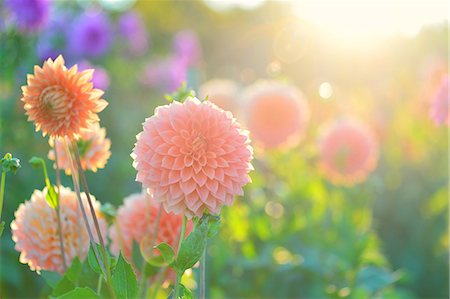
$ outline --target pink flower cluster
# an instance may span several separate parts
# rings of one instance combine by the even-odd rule
[[[15,243],[15,249],[20,252],[20,262],[29,265],[30,269],[34,271],[46,270],[60,273],[64,272],[57,221],[56,211],[48,205],[46,201],[47,189],[45,188],[41,191],[35,190],[30,200],[20,205],[18,209],[15,213],[15,219],[11,224],[12,238]],[[70,265],[74,257],[77,256],[82,260],[86,257],[89,249],[89,237],[85,226],[81,218],[81,212],[77,210],[77,198],[76,193],[67,188],[61,186],[60,193],[60,208],[64,249],[66,264]],[[100,205],[91,194],[91,198],[99,220],[100,227],[104,235],[107,226],[105,221],[100,212]],[[82,197],[85,206],[87,206],[87,199],[83,192]],[[93,221],[89,225],[93,230]]]

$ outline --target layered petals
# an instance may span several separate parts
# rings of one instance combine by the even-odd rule
[[[11,224],[12,238],[15,243],[15,249],[20,252],[19,262],[29,265],[31,271],[37,271],[44,270],[57,272],[62,274],[64,271],[60,246],[59,230],[58,232],[56,211],[48,205],[45,198],[48,190],[45,187],[43,191],[35,190],[30,200],[20,205],[18,209],[15,213],[15,219]],[[82,219],[81,214],[77,207],[77,197],[76,193],[65,187],[61,187],[60,192],[60,208],[64,249],[66,264],[69,266],[76,255],[82,260],[86,258],[89,248],[90,241],[85,224]],[[106,232],[106,222],[100,212],[100,205],[91,194],[91,198],[98,217],[100,228],[103,234]],[[82,197],[85,207],[88,205],[85,194],[83,192]],[[89,227],[95,232],[92,219]]]
[[[28,75],[27,80],[27,85],[22,87],[23,95],[21,99],[24,103],[24,108],[28,116],[28,120],[35,123],[36,131],[42,131],[43,135],[49,135],[52,137],[63,137],[67,136],[70,139],[78,139],[82,129],[87,129],[93,123],[98,122],[99,118],[96,114],[100,112],[107,106],[107,102],[101,98],[103,91],[93,88],[92,80],[93,70],[86,70],[79,73],[76,65],[69,69],[65,68],[63,56],[59,56],[55,61],[49,59],[44,63],[43,67],[35,66],[33,75]]]
[[[242,194],[242,187],[250,181],[248,174],[253,168],[250,163],[253,153],[247,131],[242,130],[230,112],[225,112],[209,101],[201,102],[195,98],[188,98],[184,103],[174,102],[156,109],[155,115],[147,119],[143,125],[143,131],[137,136],[137,140],[132,156],[134,160],[133,164],[137,171],[137,181],[141,182],[145,188],[152,190],[156,199],[162,202],[167,212],[172,212],[185,215],[189,218],[196,216],[201,217],[204,212],[219,213],[222,205],[231,205],[233,196]]]

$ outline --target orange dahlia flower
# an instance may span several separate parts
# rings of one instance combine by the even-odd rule
[[[20,252],[19,262],[28,264],[31,270],[36,271],[45,270],[63,273],[64,271],[60,246],[60,240],[58,231],[56,211],[47,204],[46,199],[47,189],[45,188],[41,191],[35,190],[31,197],[31,200],[21,204],[15,213],[15,219],[11,224],[12,238],[15,243],[15,249]],[[60,208],[62,227],[62,231],[66,264],[70,265],[74,257],[77,256],[82,260],[86,257],[89,249],[90,242],[86,227],[77,211],[77,197],[76,193],[67,188],[61,186],[60,191]],[[97,212],[100,227],[103,233],[106,232],[107,227],[105,219],[100,215],[100,203],[91,195],[94,207]],[[85,194],[82,192],[82,198],[86,207],[88,203]],[[93,221],[90,224],[92,230],[94,228]]]
[[[95,172],[99,169],[104,168],[111,155],[110,149],[111,145],[111,141],[106,136],[106,130],[100,127],[98,123],[91,125],[89,129],[81,129],[80,136],[77,141],[79,149],[81,163],[83,170],[89,170]],[[67,175],[71,175],[71,167],[69,158],[63,142],[57,138],[56,139],[50,138],[49,143],[52,148],[48,154],[48,158],[55,161],[55,150],[57,151],[58,159],[58,165],[60,169],[64,169]]]
[[[58,56],[54,62],[51,58],[45,61],[42,68],[38,66],[34,66],[34,75],[27,75],[27,85],[22,87],[23,95],[21,99],[24,103],[24,107],[29,121],[34,121],[37,132],[41,129],[44,136],[49,135],[52,137],[63,137],[67,136],[70,139],[77,139],[82,129],[88,128],[90,124],[99,120],[97,113],[101,112],[107,105],[107,102],[101,98],[103,91],[93,88],[92,80],[93,70],[86,70],[79,73],[76,65],[69,69],[65,68],[63,56]]]
[[[130,195],[124,199],[124,204],[118,209],[115,223],[109,228],[109,234],[111,241],[111,252],[116,255],[121,251],[128,260],[132,262],[132,255],[133,241],[136,241],[140,246],[144,256],[148,257],[151,255],[160,255],[159,250],[153,250],[153,246],[163,242],[167,243],[176,249],[179,240],[180,232],[182,225],[182,216],[165,212],[163,208],[161,212],[156,236],[153,235],[160,204],[155,202],[152,196],[144,192]],[[187,236],[192,229],[192,222],[188,222],[186,233]]]
[[[265,148],[270,149],[294,146],[300,141],[302,133],[305,129],[309,116],[309,108],[300,91],[294,87],[289,85],[274,81],[259,81],[247,88],[243,96],[246,104],[245,115],[246,122],[252,138],[258,144]]]
[[[335,184],[340,185],[352,185],[364,181],[370,172],[372,172],[376,167],[378,159],[378,144],[374,134],[371,129],[361,122],[354,120],[349,119],[336,121],[326,126],[323,130],[320,142],[320,151],[321,159],[319,163],[319,168],[328,179]]]
[[[253,169],[250,163],[253,153],[248,136],[248,132],[242,130],[230,112],[226,112],[208,101],[202,102],[195,98],[188,98],[184,103],[176,102],[157,108],[154,116],[147,118],[143,125],[143,131],[137,137],[137,141],[132,155],[137,173],[136,179],[153,192],[155,199],[162,202],[167,212],[172,212],[185,215],[189,218],[196,216],[201,217],[206,210],[212,213],[219,213],[222,206],[232,204],[234,195],[243,195],[242,187],[251,181],[248,172]]]

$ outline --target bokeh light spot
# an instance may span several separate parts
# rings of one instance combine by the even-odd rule
[[[274,53],[278,59],[286,63],[292,63],[297,61],[305,54],[307,42],[307,38],[298,25],[292,24],[285,27],[279,31],[276,35],[274,39],[273,48]]]
[[[286,264],[292,261],[293,260],[293,256],[286,248],[280,247],[276,247],[273,252],[273,257],[275,261],[279,264]]]
[[[350,295],[351,289],[349,287],[345,287],[341,289],[340,289],[338,293],[338,296],[341,297],[348,297],[346,296]]]
[[[265,206],[265,210],[266,214],[273,218],[278,219],[282,217],[284,213],[284,206],[279,203],[271,201],[269,201]]]
[[[324,82],[320,84],[319,89],[319,94],[321,98],[325,99],[329,99],[333,94],[333,89],[330,83],[326,82]]]

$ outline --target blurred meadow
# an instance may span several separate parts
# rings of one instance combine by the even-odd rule
[[[22,168],[14,175],[8,173],[3,215],[7,224],[0,242],[1,257],[0,274],[1,298],[35,298],[49,295],[44,281],[19,260],[9,226],[19,205],[30,197],[34,190],[43,188],[41,174],[27,162],[33,156],[47,157],[49,145],[24,114],[20,87],[26,84],[26,75],[48,58],[62,54],[68,66],[78,64],[95,69],[95,85],[104,90],[109,105],[99,116],[111,142],[111,156],[104,168],[86,175],[92,192],[99,201],[119,207],[127,195],[141,191],[130,155],[145,118],[153,115],[155,107],[168,103],[163,95],[176,91],[184,83],[200,96],[214,100],[215,86],[206,88],[205,83],[214,79],[227,79],[233,94],[222,102],[249,131],[255,149],[251,181],[232,206],[223,208],[221,233],[208,243],[207,261],[207,298],[449,298],[448,190],[448,3],[429,1],[241,1],[142,1],[122,0],[36,1],[48,6],[42,21],[29,28],[21,27],[19,18],[34,19],[29,0],[2,0],[0,15],[0,155],[10,152],[22,161]],[[294,86],[301,93],[306,111],[302,127],[290,144],[271,147],[264,146],[250,126],[248,97],[250,86],[261,80],[277,81]],[[357,179],[333,177],[332,171],[323,165],[327,149],[321,143],[327,127],[344,119],[355,119],[373,132],[374,164]],[[442,105],[436,108],[435,102],[444,79],[447,83]],[[336,142],[351,142],[353,137],[341,134]],[[63,185],[72,186],[71,177],[62,175]],[[186,285],[196,289],[193,277],[186,279]]]

